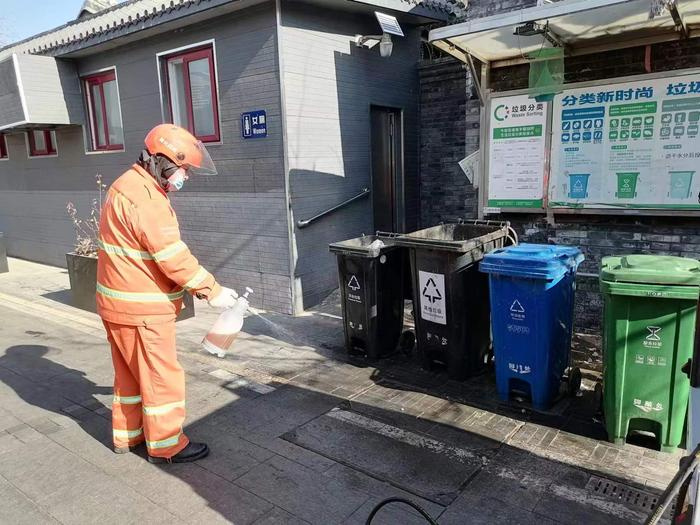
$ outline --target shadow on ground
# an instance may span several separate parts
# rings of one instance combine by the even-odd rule
[[[396,351],[392,356],[374,361],[367,360],[358,354],[348,354],[344,346],[342,320],[339,316],[339,307],[334,306],[335,298],[331,297],[329,302],[318,311],[301,318],[292,318],[277,314],[265,313],[266,322],[255,316],[246,320],[245,329],[250,335],[273,337],[290,346],[304,346],[327,358],[359,367],[375,369],[371,377],[375,383],[392,389],[429,394],[450,401],[461,403],[526,422],[531,422],[595,439],[606,440],[607,435],[602,418],[600,393],[593,388],[600,379],[600,364],[587,361],[597,342],[589,336],[575,336],[572,354],[574,365],[581,367],[584,378],[584,387],[577,397],[569,397],[563,393],[548,411],[535,411],[525,399],[513,398],[510,403],[502,402],[497,395],[494,371],[492,365],[481,375],[462,382],[450,380],[445,370],[438,367],[428,370],[423,369],[415,348],[409,352]],[[406,311],[404,329],[413,329],[409,306]],[[307,333],[314,333],[313,338],[303,335]]]
[[[207,510],[235,524],[264,523],[361,524],[378,501],[391,496],[407,497],[418,502],[443,525],[471,523],[638,523],[646,510],[623,502],[609,501],[592,494],[590,472],[541,457],[504,443],[507,436],[496,432],[491,437],[390,410],[369,403],[348,401],[339,397],[290,384],[272,384],[264,393],[230,377],[222,379],[205,372],[189,371],[189,398],[196,418],[186,430],[192,439],[209,442],[213,454],[197,464],[150,466],[190,486],[192,502],[203,501]],[[53,361],[62,354],[60,348],[28,345],[9,347],[0,359],[0,379],[28,404],[73,417],[92,438],[110,447],[109,425],[100,396],[110,393],[112,388],[95,384],[85,373]],[[214,516],[194,508],[184,495],[164,493],[162,487],[150,487],[130,471],[115,474],[187,522],[211,522]],[[383,509],[374,524],[424,524],[414,511],[394,506]],[[95,399],[93,409],[67,410],[77,394]],[[117,465],[121,456],[114,456]]]

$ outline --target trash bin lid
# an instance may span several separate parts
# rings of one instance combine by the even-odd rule
[[[521,277],[554,280],[559,278],[571,270],[575,270],[584,259],[582,252],[576,247],[525,243],[496,250],[486,255],[480,265],[481,272]]]
[[[363,236],[329,245],[329,250],[334,253],[369,258],[375,258],[389,250],[397,248],[397,246],[394,242],[393,238],[375,235],[363,235]]]
[[[509,223],[488,221],[473,220],[468,222],[447,223],[406,234],[396,236],[396,243],[406,247],[464,254],[473,250],[477,252],[478,257],[481,257],[484,244],[506,238]]]
[[[603,258],[600,279],[604,281],[651,284],[674,285],[700,285],[700,262],[694,259],[674,256],[644,255],[627,255],[623,256],[607,257]]]

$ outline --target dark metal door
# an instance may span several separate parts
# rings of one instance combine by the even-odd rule
[[[371,106],[371,151],[372,173],[372,194],[375,231],[402,232],[404,227],[403,212],[403,179],[402,124],[401,113],[399,109]]]

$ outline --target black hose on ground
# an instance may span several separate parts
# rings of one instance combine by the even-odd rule
[[[377,504],[367,518],[366,525],[371,525],[372,521],[379,510],[389,503],[395,503],[393,502],[402,503],[408,505],[420,513],[427,522],[431,525],[439,525],[427,512],[414,502],[400,497],[392,497],[384,500]]]

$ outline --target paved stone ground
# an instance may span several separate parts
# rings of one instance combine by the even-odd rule
[[[64,270],[11,259],[11,272],[0,277],[0,523],[113,523],[362,524],[377,501],[390,496],[404,496],[417,502],[443,525],[477,523],[571,524],[588,523],[639,523],[675,471],[679,457],[630,445],[615,446],[606,442],[592,387],[600,364],[590,361],[582,397],[561,400],[549,413],[532,412],[526,405],[505,405],[497,401],[492,373],[460,384],[445,380],[444,373],[419,371],[412,357],[400,355],[372,366],[359,359],[349,359],[344,352],[336,299],[298,319],[270,314],[249,318],[232,355],[222,360],[200,353],[198,343],[216,316],[200,303],[196,318],[178,323],[180,359],[188,374],[188,435],[210,443],[212,456],[196,464],[154,466],[146,462],[143,453],[114,456],[110,448],[111,363],[102,327],[97,316],[68,307],[68,279]],[[374,523],[418,525],[424,522],[416,513],[398,505],[382,509]],[[597,344],[593,338],[578,338],[577,347]]]

